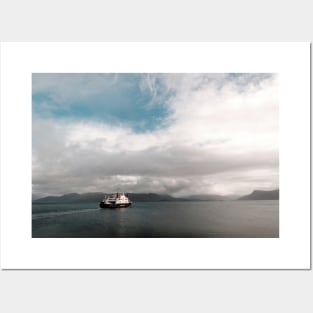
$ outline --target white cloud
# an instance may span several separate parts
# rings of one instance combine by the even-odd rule
[[[125,190],[129,192],[164,192],[176,195],[220,193],[221,194],[236,193],[241,194],[248,193],[255,189],[272,189],[278,187],[278,90],[276,75],[263,79],[259,75],[243,76],[231,79],[226,74],[160,75],[145,75],[141,88],[147,88],[152,95],[153,102],[158,96],[158,84],[164,89],[172,91],[173,95],[168,99],[167,104],[171,113],[168,118],[168,127],[145,133],[135,133],[131,128],[120,125],[113,127],[105,123],[35,118],[33,122],[33,192],[37,194],[59,194],[74,192]],[[72,83],[63,82],[62,97],[71,92],[71,87],[80,88]],[[45,86],[35,85],[36,90],[50,89],[49,85],[46,81]],[[86,89],[91,93],[95,92],[95,88]]]

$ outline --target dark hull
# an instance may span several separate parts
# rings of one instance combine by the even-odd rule
[[[131,203],[123,204],[110,204],[104,203],[102,200],[99,205],[102,208],[123,208],[131,206]]]

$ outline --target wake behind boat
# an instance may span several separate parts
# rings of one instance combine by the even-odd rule
[[[123,193],[115,193],[108,196],[99,203],[101,204],[99,204],[101,208],[116,208],[129,207],[131,204],[131,202],[127,194]]]

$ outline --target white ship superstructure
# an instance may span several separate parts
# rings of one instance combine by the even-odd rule
[[[123,193],[117,193],[119,192],[111,194],[104,199],[100,202],[100,207],[103,208],[112,208],[127,207],[131,205],[131,202],[127,194]]]

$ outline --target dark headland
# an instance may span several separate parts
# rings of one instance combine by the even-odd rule
[[[170,201],[213,201],[236,200],[279,200],[279,189],[270,191],[255,190],[251,194],[240,197],[232,196],[210,195],[193,195],[186,197],[174,197],[167,194],[145,193],[128,193],[131,200],[135,202],[147,202]],[[90,202],[98,202],[109,194],[106,193],[94,192],[92,193],[73,193],[65,194],[61,196],[49,196],[33,200],[34,203],[67,203]]]
[[[275,189],[277,190],[268,191],[258,190],[254,190],[251,194],[244,196],[241,197],[237,200],[279,200],[279,189]]]

